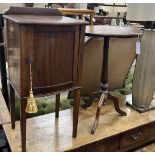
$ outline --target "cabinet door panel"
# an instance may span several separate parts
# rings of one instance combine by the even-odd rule
[[[64,84],[73,82],[73,71],[74,51],[74,36],[75,32],[71,31],[66,31],[62,32],[60,28],[60,31],[52,32],[36,32],[34,35],[34,66],[33,64],[34,71],[34,75],[33,73],[34,79],[34,86],[35,88],[52,86]]]

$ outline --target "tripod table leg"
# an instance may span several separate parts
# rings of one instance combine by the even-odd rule
[[[105,100],[105,98],[106,94],[102,94],[100,99],[99,102],[96,113],[96,116],[93,127],[92,126],[91,134],[94,134],[96,129],[98,125],[100,113],[100,111]]]
[[[125,112],[120,109],[119,104],[118,98],[110,94],[108,94],[108,99],[112,100],[116,111],[121,115],[119,116],[123,116],[127,115]]]

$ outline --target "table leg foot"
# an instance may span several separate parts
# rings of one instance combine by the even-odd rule
[[[119,106],[119,102],[118,98],[110,94],[108,94],[108,99],[112,100],[116,111],[118,112],[120,116],[126,116],[127,115],[126,112],[122,111]]]
[[[102,94],[100,99],[99,102],[96,113],[96,117],[91,131],[91,134],[94,134],[98,125],[99,119],[101,108],[105,100],[105,98],[106,94]]]

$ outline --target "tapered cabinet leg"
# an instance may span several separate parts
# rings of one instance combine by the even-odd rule
[[[77,137],[77,133],[78,121],[79,110],[80,102],[80,89],[76,89],[75,91],[74,89],[74,99],[73,114],[73,136],[72,134],[73,138],[75,138]]]
[[[60,93],[58,94],[56,94],[56,103],[55,110],[56,114],[55,117],[58,118],[59,117],[59,113],[60,103]]]
[[[10,83],[10,102],[9,100],[10,104],[10,108],[11,120],[11,125],[12,129],[15,129],[15,91]]]
[[[21,99],[20,110],[20,122],[21,134],[21,138],[22,152],[26,152],[26,121],[27,115],[25,111],[26,103],[27,105],[27,100],[25,99]]]

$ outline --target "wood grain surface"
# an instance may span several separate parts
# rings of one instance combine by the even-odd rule
[[[142,32],[139,28],[134,28],[126,26],[116,26],[102,25],[98,25],[92,26],[88,25],[87,27],[86,25],[86,35],[90,36],[101,37],[109,36],[110,37],[134,37],[139,35],[143,33]]]
[[[127,117],[120,117],[115,111],[109,101],[109,102],[103,109],[102,107],[99,125],[95,133],[95,135],[91,135],[90,132],[93,123],[96,110],[97,103],[94,103],[92,107],[87,110],[80,109],[79,119],[78,134],[77,138],[73,139],[72,136],[72,124],[71,126],[72,118],[72,109],[65,110],[60,112],[60,116],[59,119],[55,119],[55,115],[54,113],[41,116],[28,119],[27,122],[27,151],[67,151],[80,147],[86,144],[101,140],[118,134],[144,124],[154,121],[155,111],[152,111],[141,114],[125,106],[124,105],[125,97],[119,98],[121,103],[121,107],[127,112]],[[12,131],[10,123],[4,124],[3,127],[6,133],[9,143],[11,147],[12,151],[21,151],[20,134],[20,123],[16,121],[16,129]],[[131,100],[131,95],[130,98]]]
[[[88,24],[88,22],[81,20],[70,18],[62,16],[43,16],[37,15],[39,16],[31,15],[4,15],[4,18],[6,18],[17,23],[22,24],[36,24],[51,25],[75,25],[84,24]]]

